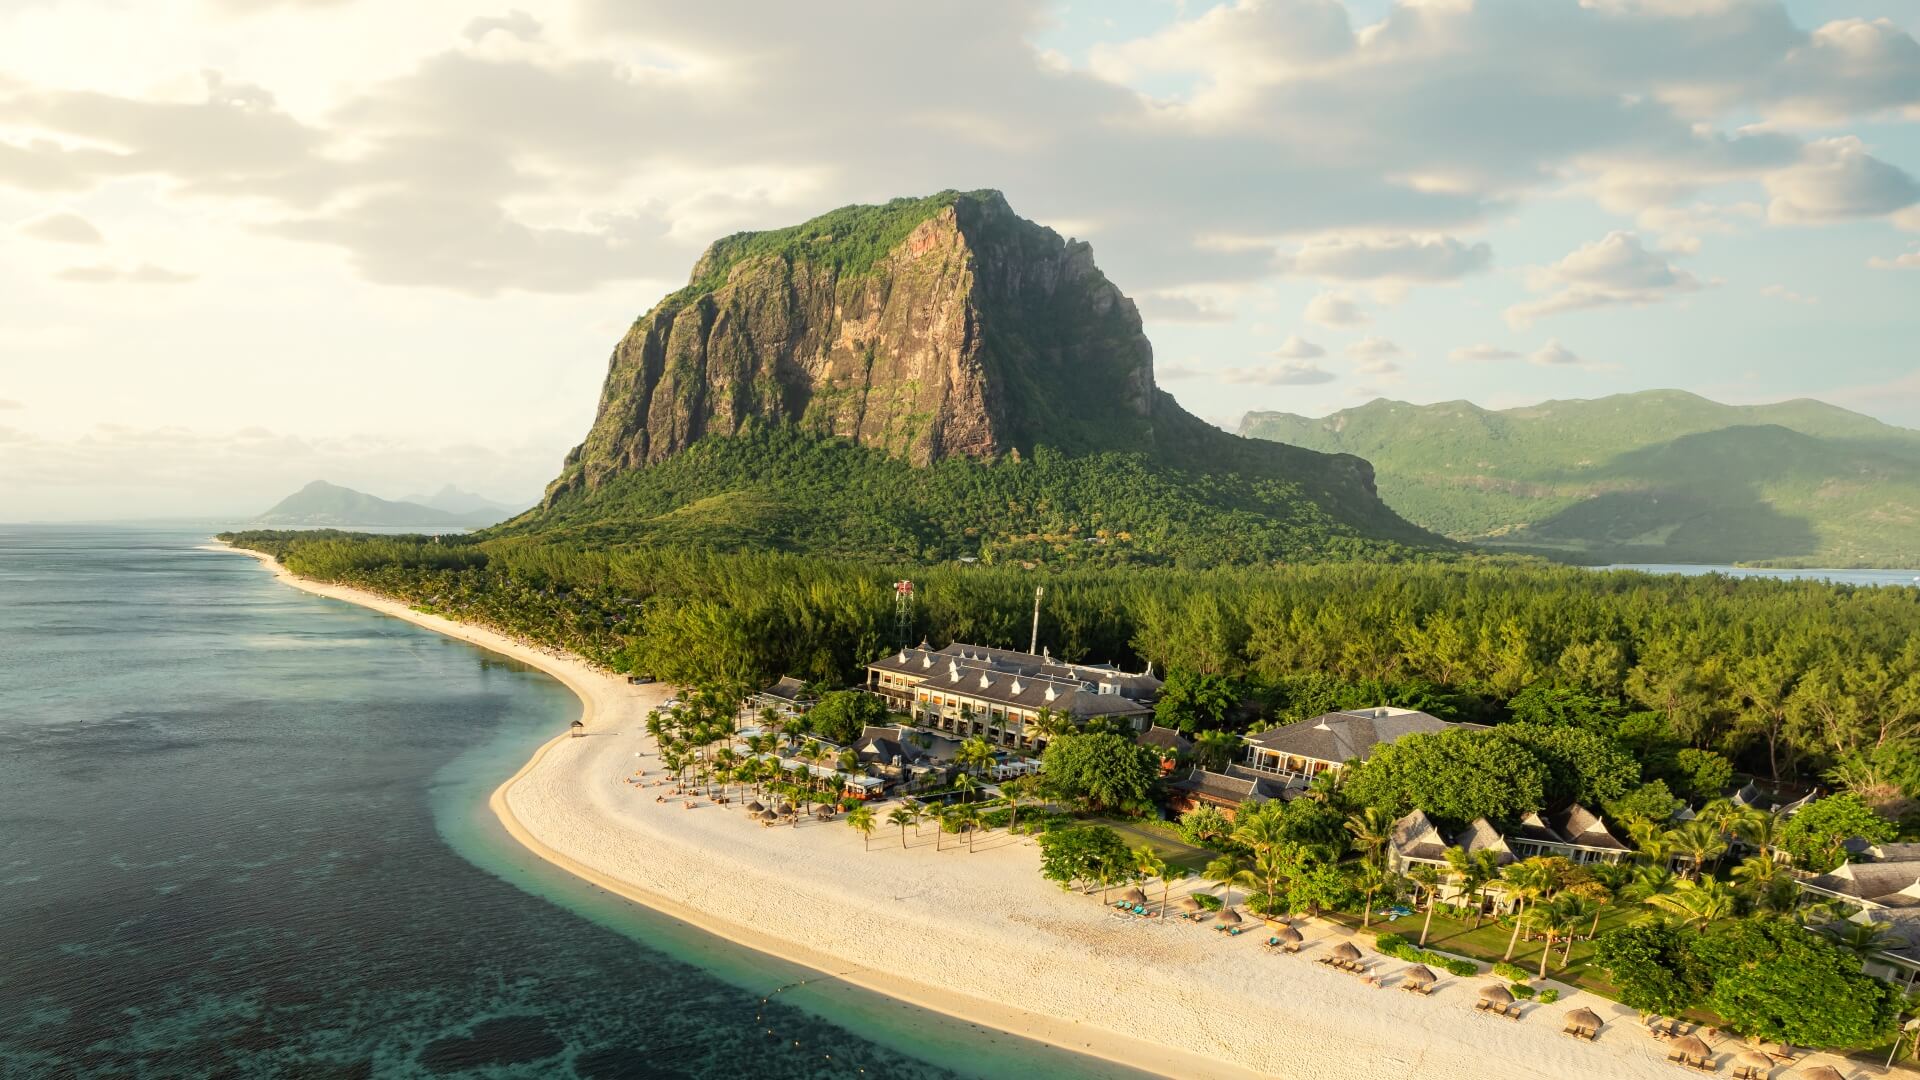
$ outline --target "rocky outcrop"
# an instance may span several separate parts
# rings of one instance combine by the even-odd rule
[[[1134,305],[1096,268],[1089,246],[1017,217],[998,192],[977,192],[843,211],[782,233],[731,237],[712,246],[695,267],[689,287],[667,298],[636,323],[615,349],[594,425],[548,493],[548,502],[569,491],[595,488],[621,471],[657,462],[707,435],[730,435],[758,423],[793,424],[925,464],[950,456],[993,457],[1043,443],[1071,451],[1151,448],[1155,396],[1151,352]],[[878,230],[886,250],[859,258],[874,242],[863,230]]]

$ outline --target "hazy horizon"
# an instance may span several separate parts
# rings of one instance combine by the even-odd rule
[[[1192,411],[1230,428],[1250,409],[1321,416],[1379,397],[1423,403],[1464,399],[1492,408],[1669,387],[1740,405],[1809,396],[1907,427],[1920,427],[1920,303],[1920,9],[1883,0],[1254,0],[1220,5],[1139,0],[1096,7],[1000,0],[955,9],[856,3],[833,17],[788,6],[552,0],[495,7],[433,1],[396,7],[363,0],[208,0],[131,8],[106,0],[58,0],[0,10],[0,284],[10,300],[0,333],[0,518],[17,521],[253,515],[315,478],[394,499],[450,483],[507,502],[542,490],[590,424],[610,350],[633,319],[681,282],[707,242],[736,230],[790,225],[840,205],[955,188],[999,187],[1019,213],[1090,242],[1101,267],[1142,309],[1160,383]]]

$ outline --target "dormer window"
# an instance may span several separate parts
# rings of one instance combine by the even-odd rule
[[[1050,702],[1054,701],[1057,696],[1054,688],[1051,684],[1045,688],[1043,697],[1045,701]]]

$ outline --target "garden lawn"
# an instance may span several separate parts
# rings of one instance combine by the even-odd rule
[[[1489,919],[1476,929],[1470,920],[1455,919],[1442,910],[1435,912],[1427,943],[1429,948],[1491,963],[1503,959],[1512,931],[1511,924]],[[1589,966],[1593,951],[1593,941],[1582,933],[1572,946],[1571,960],[1564,967],[1560,961],[1566,947],[1562,938],[1556,940],[1546,974],[1550,978],[1609,996],[1615,992],[1605,979],[1605,973]],[[1419,912],[1397,919],[1375,918],[1370,929],[1380,933],[1394,932],[1417,944],[1425,917],[1424,912]],[[1602,933],[1631,923],[1649,910],[1636,904],[1610,904],[1602,909],[1598,932]],[[1512,962],[1532,974],[1538,972],[1543,939],[1528,941],[1523,937],[1515,949]],[[1359,917],[1341,914],[1338,921],[1358,927]]]

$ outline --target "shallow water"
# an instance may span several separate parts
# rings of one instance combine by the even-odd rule
[[[928,1013],[738,947],[583,884],[531,857],[506,837],[485,807],[486,795],[579,710],[574,698],[546,675],[398,621],[280,586],[245,556],[196,549],[204,536],[180,530],[0,526],[0,1077],[180,1076],[981,1077],[1127,1077],[1139,1074]]]
[[[1817,580],[1857,586],[1920,586],[1920,569],[1773,569],[1704,564],[1615,564],[1594,568],[1602,570],[1632,570],[1655,574],[1676,574],[1692,576],[1711,574],[1720,574],[1737,578],[1762,578],[1778,580]]]

